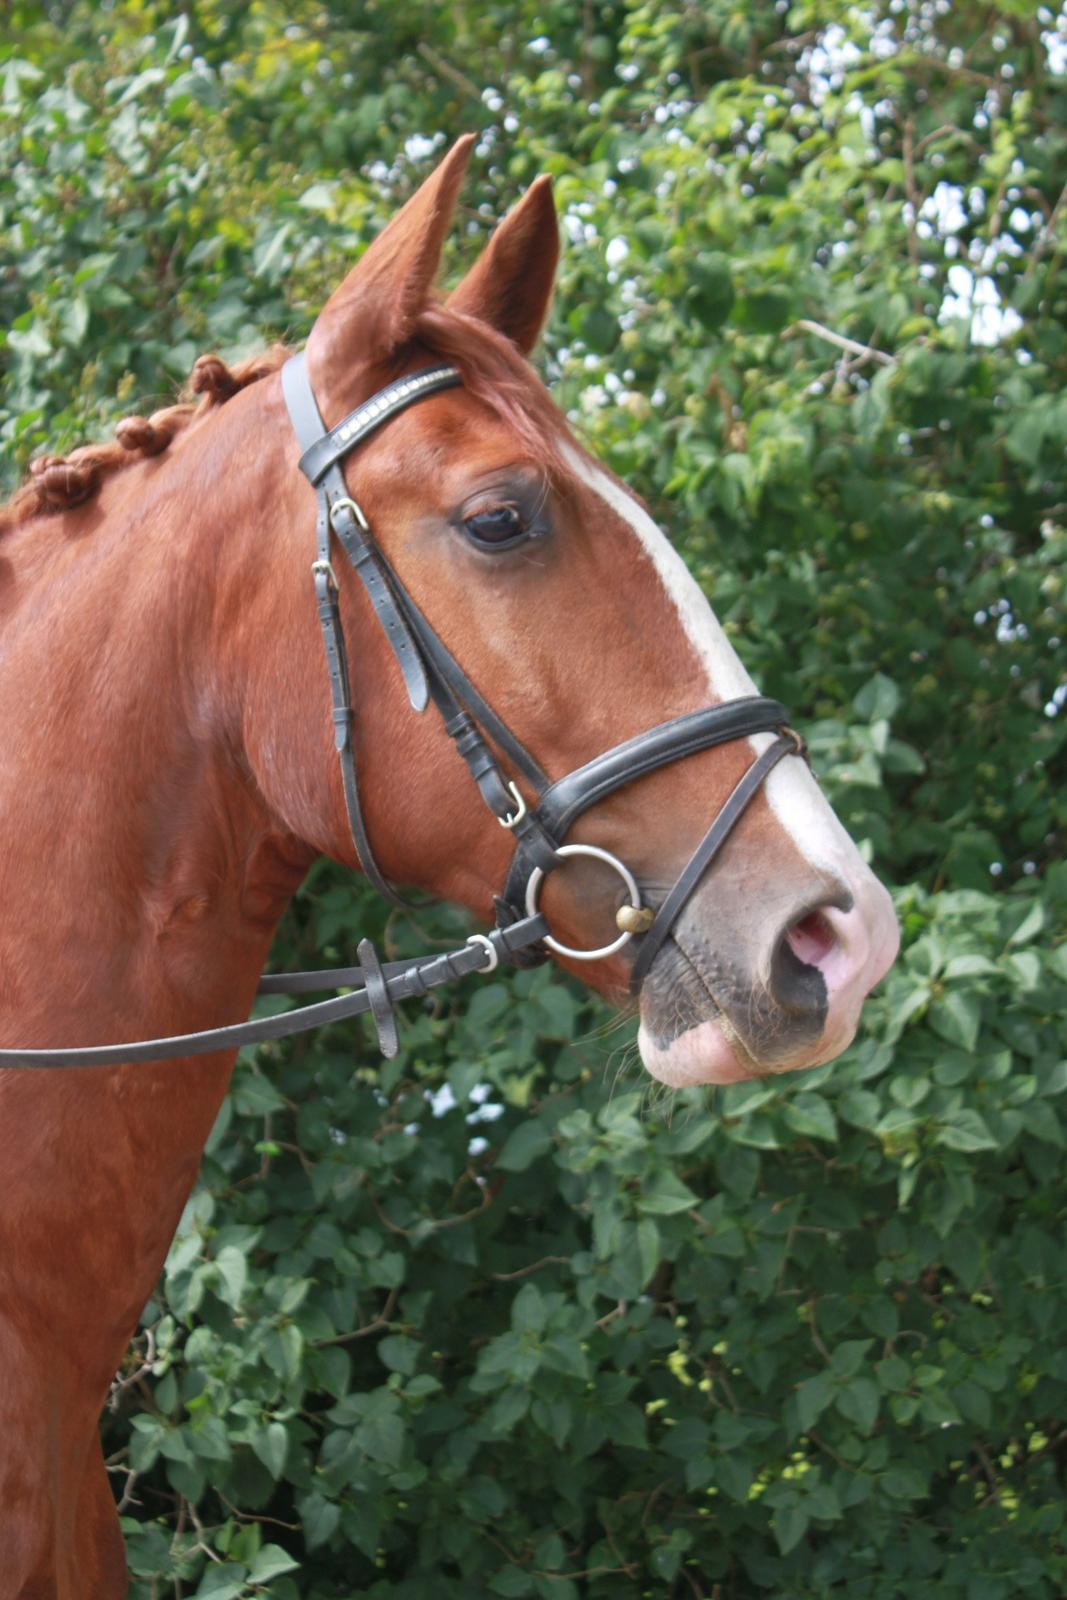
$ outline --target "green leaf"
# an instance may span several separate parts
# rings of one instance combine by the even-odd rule
[[[405,1442],[405,1431],[401,1418],[394,1413],[384,1412],[371,1417],[356,1430],[355,1438],[358,1445],[371,1459],[391,1468],[398,1467],[402,1456]]]
[[[937,1427],[958,1425],[962,1423],[962,1418],[953,1400],[943,1389],[930,1389],[921,1396],[920,1410],[925,1420]]]
[[[196,1597],[206,1600],[235,1600],[246,1589],[247,1569],[243,1564],[219,1564],[209,1563],[195,1593]]]
[[[1008,944],[1014,948],[1029,942],[1044,928],[1046,916],[1045,905],[1038,899],[1026,912],[1008,939]]]
[[[63,337],[66,343],[75,347],[80,346],[84,341],[89,327],[90,313],[89,304],[84,295],[78,294],[69,303],[62,324]]]
[[[583,1380],[588,1378],[590,1367],[588,1358],[577,1337],[560,1336],[547,1339],[543,1348],[543,1364],[554,1370]]]
[[[898,685],[890,678],[879,672],[874,675],[855,695],[853,703],[858,714],[869,721],[882,719],[891,720],[900,706],[902,696]]]
[[[966,1050],[973,1050],[976,1044],[981,1020],[981,998],[973,991],[949,990],[931,1003],[928,1013],[930,1025],[937,1034],[951,1044],[957,1045]]]
[[[317,1491],[313,1491],[301,1502],[300,1511],[305,1541],[309,1551],[327,1543],[337,1529],[340,1519],[340,1509],[337,1504],[328,1500]]]
[[[300,1564],[278,1545],[269,1543],[262,1546],[252,1559],[249,1574],[250,1581],[262,1583],[283,1573],[297,1569]]]
[[[949,1148],[969,1153],[997,1149],[997,1141],[980,1115],[974,1110],[964,1107],[942,1119],[937,1136],[937,1142]]]
[[[278,281],[285,268],[287,242],[292,231],[292,223],[285,222],[269,234],[256,249],[253,259],[253,270],[255,274],[271,283]]]
[[[845,1341],[835,1346],[830,1357],[832,1369],[835,1375],[842,1378],[850,1378],[859,1372],[874,1342],[869,1339]]]
[[[546,1326],[548,1311],[543,1297],[535,1284],[528,1281],[519,1289],[512,1302],[511,1315],[512,1327],[518,1332],[542,1332]]]
[[[207,1416],[190,1430],[190,1443],[197,1457],[203,1460],[230,1461],[232,1453],[229,1438],[223,1419],[216,1416]]]
[[[727,1086],[721,1093],[721,1113],[724,1118],[740,1118],[764,1106],[777,1097],[779,1091],[777,1086],[756,1080]]]
[[[231,1307],[239,1309],[247,1280],[247,1260],[243,1252],[230,1245],[220,1250],[216,1258],[216,1265],[222,1280],[221,1290],[222,1296]]]
[[[870,1432],[877,1418],[880,1402],[879,1388],[871,1379],[859,1377],[853,1379],[838,1392],[835,1402],[836,1408],[842,1416],[853,1422],[865,1433]]]
[[[493,1594],[507,1597],[512,1600],[516,1597],[528,1596],[534,1592],[534,1584],[532,1576],[522,1568],[515,1565],[509,1565],[502,1568],[489,1580],[488,1587]]]
[[[274,1480],[279,1480],[283,1472],[288,1454],[289,1438],[285,1424],[275,1421],[257,1429],[251,1439],[252,1449]]]
[[[295,1382],[300,1376],[304,1350],[304,1339],[300,1328],[294,1323],[288,1323],[271,1331],[264,1342],[264,1353],[269,1366],[286,1382]]]
[[[0,80],[3,86],[2,93],[3,103],[8,107],[17,105],[21,97],[21,86],[22,82],[33,83],[40,82],[44,75],[42,71],[30,61],[11,56],[0,68]]]
[[[637,1200],[637,1210],[650,1215],[672,1215],[691,1209],[699,1203],[698,1198],[674,1173],[667,1169],[659,1169],[640,1190]]]
[[[808,1515],[799,1505],[778,1507],[772,1518],[772,1527],[780,1553],[784,1556],[794,1549],[803,1537],[808,1527]]]
[[[1014,982],[1014,986],[1017,992],[1035,991],[1039,987],[1042,974],[1040,956],[1034,950],[1022,950],[1009,955],[1007,964],[1009,976]]]
[[[150,66],[134,76],[116,102],[116,107],[121,107],[141,97],[146,89],[151,89],[166,81],[167,74],[163,68],[158,66]]]
[[[655,1222],[649,1217],[645,1217],[637,1224],[636,1233],[642,1275],[644,1286],[650,1281],[659,1263],[661,1242],[659,1230]]]
[[[998,971],[997,965],[989,958],[977,953],[963,954],[950,958],[945,967],[943,977],[945,981],[974,976],[995,976]]]
[[[850,1089],[838,1101],[838,1112],[843,1120],[853,1125],[871,1131],[877,1125],[882,1111],[881,1102],[876,1094],[862,1089]]]
[[[796,1389],[796,1401],[799,1427],[802,1432],[808,1431],[833,1399],[836,1389],[836,1385],[830,1373],[821,1373],[802,1382]]]
[[[378,1341],[377,1352],[380,1360],[391,1370],[410,1377],[416,1370],[420,1349],[418,1341],[399,1335],[389,1335]]]
[[[542,1122],[532,1119],[519,1124],[510,1134],[496,1160],[496,1166],[506,1171],[521,1172],[526,1170],[552,1147],[553,1142],[551,1134]]]
[[[823,1096],[810,1092],[802,1092],[785,1098],[783,1102],[783,1112],[785,1120],[794,1131],[803,1136],[814,1137],[833,1142],[837,1140],[837,1124],[830,1106]]]
[[[234,1086],[235,1107],[239,1114],[263,1116],[285,1110],[285,1101],[268,1079],[257,1072],[245,1071],[239,1073]]]

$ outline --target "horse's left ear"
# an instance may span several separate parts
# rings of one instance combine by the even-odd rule
[[[538,177],[519,203],[500,224],[481,256],[447,300],[448,308],[480,318],[512,341],[527,355],[538,340],[550,306],[559,252],[559,235],[549,176]]]
[[[387,359],[411,337],[420,313],[428,303],[443,244],[475,138],[465,134],[452,147],[444,159],[372,243],[323,308],[308,339],[307,350],[316,391],[343,395],[352,371],[364,362]]]

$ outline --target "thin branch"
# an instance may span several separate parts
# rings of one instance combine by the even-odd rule
[[[116,1373],[109,1392],[107,1408],[113,1412],[117,1411],[123,1393],[131,1387],[138,1384],[152,1369],[156,1360],[156,1351],[154,1329],[148,1327],[145,1331],[146,1346],[144,1358],[140,1366],[132,1373],[124,1377]]]
[[[624,1300],[619,1300],[615,1308],[596,1322],[595,1326],[600,1329],[605,1329],[609,1324],[620,1316],[624,1315],[628,1309],[627,1304]]]
[[[511,1272],[489,1274],[495,1281],[512,1281],[529,1275],[548,1264],[569,1264],[571,1258],[555,1255],[547,1255],[529,1265]]]
[[[800,319],[788,328],[782,338],[787,337],[797,331],[807,332],[863,360],[873,360],[884,366],[896,366],[896,358],[885,352],[837,333],[821,324],[809,319]]]
[[[196,1533],[196,1542],[189,1546],[189,1550],[199,1550],[213,1562],[220,1565],[224,1564],[223,1558],[210,1548],[206,1541],[205,1531],[193,1504],[186,1496],[178,1494],[178,1513],[170,1548],[172,1557],[177,1551],[185,1529],[186,1514],[191,1521]]]
[[[909,260],[917,281],[919,270],[919,254],[917,228],[920,205],[916,183],[915,172],[914,124],[909,116],[903,124],[902,148],[907,204],[905,216]]]
[[[436,73],[446,78],[466,94],[481,103],[481,92],[471,79],[450,63],[425,41],[420,41],[417,46],[417,51]]]
[[[389,1293],[380,1313],[370,1322],[352,1331],[312,1342],[311,1347],[317,1349],[342,1344],[366,1337],[389,1325],[398,1298],[399,1288],[392,1288]]]
[[[194,1504],[187,1498],[185,1502],[190,1518],[197,1533],[197,1541],[194,1547],[203,1553],[213,1562],[220,1565],[224,1564],[223,1558],[210,1548],[206,1541],[205,1529],[199,1518]]]
[[[1049,242],[1054,238],[1055,230],[1064,206],[1067,202],[1067,184],[1065,184],[1036,242],[1025,272],[1024,277],[1030,276],[1035,269]]]
[[[684,1565],[680,1569],[680,1574],[690,1585],[696,1600],[704,1600],[704,1592],[699,1586],[694,1576],[693,1576]]]
[[[615,1575],[622,1574],[634,1579],[638,1570],[636,1563],[630,1563],[619,1567],[598,1566],[594,1568],[563,1572],[554,1572],[531,1569],[534,1577],[544,1580],[560,1582],[601,1575]]]
[[[740,1414],[740,1408],[725,1369],[725,1364],[721,1362],[705,1361],[705,1372],[713,1383],[719,1383],[726,1395],[729,1406],[735,1414]]]
[[[241,1510],[228,1500],[226,1496],[216,1487],[214,1491],[230,1513],[238,1520],[244,1522],[252,1521],[274,1525],[290,1531],[301,1531],[303,1523],[289,1523],[265,1514],[248,1513]]]
[[[434,1231],[459,1226],[479,1216],[489,1209],[497,1197],[503,1185],[503,1180],[501,1179],[487,1186],[482,1199],[477,1206],[459,1215],[436,1219],[427,1219],[414,1229],[404,1227],[393,1222],[386,1216],[374,1194],[368,1194],[377,1216],[383,1225],[391,1231],[405,1238],[413,1238],[417,1232],[424,1237],[427,1230]]]
[[[976,142],[953,124],[944,124],[926,135],[915,144],[913,154],[917,160],[923,151],[933,142],[948,135],[957,134],[969,139],[972,145]]]
[[[139,1476],[139,1472],[122,1463],[113,1464],[105,1463],[106,1469],[109,1473],[125,1473],[126,1479],[122,1495],[116,1505],[116,1512],[120,1515],[130,1504],[139,1505],[143,1503],[133,1497],[133,1487]]]
[[[816,1447],[828,1456],[844,1471],[854,1474],[855,1470],[830,1446],[816,1433],[811,1429],[807,1429],[807,1436]]]

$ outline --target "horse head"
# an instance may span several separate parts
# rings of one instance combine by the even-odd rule
[[[344,459],[345,482],[389,568],[486,701],[553,781],[667,720],[756,692],[695,580],[640,501],[583,448],[526,361],[547,316],[559,251],[549,180],[534,183],[458,287],[442,301],[432,287],[471,142],[463,139],[383,231],[332,296],[314,324],[306,355],[311,384],[328,427],[394,380],[448,360],[463,380],[395,416]],[[894,960],[898,936],[890,900],[835,817],[798,749],[776,765],[691,895],[640,985],[640,1051],[650,1073],[672,1085],[730,1080],[825,1062],[851,1042],[864,998]],[[367,831],[385,873],[490,916],[515,843],[487,812],[434,715],[412,712],[395,660],[347,563],[337,563],[340,612],[352,662],[356,733]],[[646,903],[661,903],[714,816],[774,735],[767,731],[697,751],[618,788],[575,821],[567,841],[599,847],[630,866]],[[270,704],[261,700],[247,730],[252,768],[272,808],[311,846],[356,865],[338,771],[330,758],[327,689],[320,659],[299,688],[306,767],[279,760]],[[578,951],[617,942],[618,878],[593,857],[568,860],[544,885],[541,905],[559,945]],[[271,491],[306,562],[315,511],[274,393],[264,426],[277,431]],[[559,957],[605,995],[624,992],[638,942],[592,963]],[[305,638],[311,623],[291,596],[292,626]],[[522,803],[536,800],[522,774],[509,772]]]

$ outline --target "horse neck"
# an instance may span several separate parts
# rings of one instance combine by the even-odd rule
[[[265,795],[254,773],[265,769],[296,815],[324,814],[325,751],[311,760],[294,690],[310,673],[314,634],[295,622],[290,577],[308,572],[286,530],[298,520],[249,441],[286,435],[253,425],[265,402],[249,392],[176,441],[162,457],[125,469],[80,513],[26,524],[0,550],[10,572],[0,646],[0,716],[7,752],[0,776],[0,829],[19,849],[5,851],[0,955],[0,1005],[21,1043],[86,1042],[134,1035],[143,1028],[186,1028],[244,1016],[277,920],[314,853]],[[250,762],[245,735],[252,728],[258,761]]]

